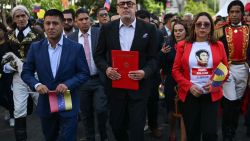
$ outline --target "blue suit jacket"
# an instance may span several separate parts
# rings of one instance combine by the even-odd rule
[[[63,43],[62,50],[59,67],[56,74],[54,79],[51,69],[48,50],[48,40],[46,39],[33,43],[30,48],[26,59],[23,66],[23,70],[21,76],[24,82],[28,84],[33,90],[36,83],[41,83],[47,86],[49,90],[55,90],[58,84],[62,83],[66,85],[71,92],[73,110],[64,112],[59,112],[60,116],[67,117],[74,116],[78,113],[79,109],[79,95],[76,90],[80,85],[88,80],[89,76],[89,71],[87,63],[82,45],[74,42],[64,37],[63,38]],[[38,103],[37,108],[39,116],[46,117],[51,115],[49,102],[48,95],[39,95]],[[38,77],[39,81],[34,77],[34,72],[37,72]]]

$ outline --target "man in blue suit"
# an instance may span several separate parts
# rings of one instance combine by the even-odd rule
[[[24,82],[28,84],[31,88],[36,90],[40,94],[37,107],[38,113],[41,119],[42,129],[45,136],[45,141],[76,141],[77,121],[77,116],[79,109],[79,96],[76,92],[78,87],[83,83],[87,81],[89,77],[89,70],[82,45],[74,42],[62,36],[63,30],[63,15],[61,11],[54,9],[46,11],[45,15],[44,26],[47,38],[38,42],[32,44],[28,53],[27,58],[24,63],[23,68],[22,74],[21,76]],[[55,91],[58,93],[65,93],[68,89],[71,93],[72,103],[72,110],[55,113],[50,113],[50,108],[48,96],[48,91]],[[37,71],[38,79],[34,78],[34,72]]]

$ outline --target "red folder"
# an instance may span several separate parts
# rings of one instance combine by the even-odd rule
[[[134,90],[138,90],[139,88],[139,82],[135,80],[130,79],[128,76],[129,71],[134,71],[139,69],[139,55],[138,51],[126,51],[116,50],[112,50],[111,54],[112,56],[112,67],[114,68],[118,68],[118,71],[121,75],[121,79],[112,81],[112,87],[114,88],[118,88]]]

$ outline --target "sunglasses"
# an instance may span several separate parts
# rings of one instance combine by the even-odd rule
[[[107,17],[109,15],[106,13],[102,13],[98,15],[101,17]]]
[[[195,22],[195,27],[198,28],[202,28],[202,27],[206,28],[210,28],[211,26],[212,25],[208,22],[197,22],[196,24]]]
[[[123,8],[125,7],[126,4],[128,8],[132,8],[135,4],[135,3],[131,1],[126,1],[128,2],[121,2],[117,4],[118,7]]]

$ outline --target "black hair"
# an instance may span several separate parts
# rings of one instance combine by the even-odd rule
[[[171,21],[171,18],[175,16],[173,13],[169,13],[165,15],[164,18],[164,24],[166,24],[170,19]]]
[[[243,15],[244,15],[244,7],[243,3],[239,0],[236,0],[232,1],[228,6],[227,11],[228,15],[230,10],[233,6],[240,6],[240,9]]]
[[[86,9],[84,8],[80,8],[76,10],[76,14],[75,14],[77,18],[79,15],[79,14],[84,13],[88,14],[89,16],[89,11]]]
[[[7,30],[7,29],[5,25],[1,22],[0,23],[0,29],[2,29],[6,34]]]
[[[96,13],[98,15],[100,11],[104,10],[108,12],[106,8],[102,7],[98,9]]]
[[[63,11],[63,14],[71,14],[74,21],[75,17],[75,11],[72,9],[67,9]]]
[[[196,52],[196,56],[200,57],[198,58],[201,59],[200,56],[200,54],[204,52],[209,56],[209,54],[207,50],[202,49]]]
[[[47,16],[55,16],[59,17],[59,18],[62,22],[64,19],[63,13],[59,10],[55,9],[51,9],[47,11],[46,11],[44,16],[44,20]]]
[[[136,17],[142,18],[140,19],[145,19],[146,18],[150,19],[151,15],[148,11],[144,10],[139,10],[135,13]]]

